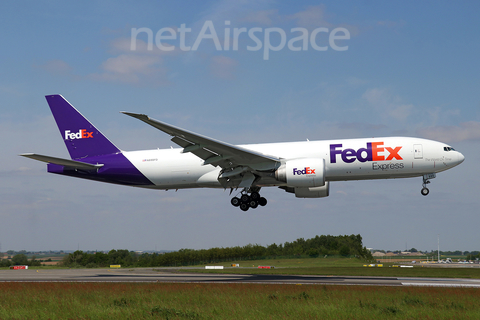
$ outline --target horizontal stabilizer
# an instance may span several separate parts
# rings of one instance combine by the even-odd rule
[[[92,164],[73,160],[54,157],[42,155],[31,153],[27,153],[19,155],[36,160],[49,163],[60,165],[67,167],[79,169],[90,170],[98,169],[104,166],[104,164]]]

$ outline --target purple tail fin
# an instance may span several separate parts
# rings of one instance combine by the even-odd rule
[[[45,97],[48,103],[70,155],[72,159],[78,159],[95,156],[117,153],[121,151],[112,143],[97,129],[64,98],[60,95],[50,95]]]

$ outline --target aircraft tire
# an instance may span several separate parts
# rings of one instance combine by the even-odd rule
[[[241,203],[240,205],[240,209],[243,211],[248,211],[249,207],[248,203]]]
[[[250,201],[250,197],[246,194],[243,194],[240,199],[242,203],[248,203]]]
[[[231,204],[236,207],[238,207],[239,206],[241,201],[240,200],[239,198],[235,197],[231,199]]]
[[[429,193],[429,189],[425,187],[421,189],[421,193],[423,196],[427,196]]]
[[[263,197],[262,197],[258,200],[258,204],[261,206],[265,206],[267,203],[267,199]]]
[[[250,196],[251,199],[254,200],[258,200],[260,198],[260,194],[257,192],[252,192]]]
[[[257,208],[259,204],[258,201],[254,200],[250,200],[248,204],[249,204],[249,206],[253,209]]]

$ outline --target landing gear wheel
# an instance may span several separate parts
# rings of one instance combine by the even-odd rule
[[[267,200],[263,197],[261,197],[259,193],[260,187],[255,187],[253,188],[245,188],[235,197],[231,199],[231,204],[236,207],[240,207],[241,211],[247,211],[251,208],[254,209],[260,206],[264,206],[267,204]]]
[[[250,196],[251,199],[254,200],[258,200],[260,198],[260,194],[257,192],[252,192]]]
[[[421,189],[421,193],[423,196],[427,196],[429,193],[429,189],[425,187]]]
[[[239,198],[235,197],[231,199],[231,204],[236,207],[240,206],[240,202],[241,202]]]
[[[265,206],[267,203],[267,199],[263,197],[262,197],[258,200],[258,204],[261,206]]]
[[[253,209],[257,208],[259,204],[258,201],[252,200],[249,201],[249,206]]]

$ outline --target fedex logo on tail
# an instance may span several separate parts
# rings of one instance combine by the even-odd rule
[[[358,150],[350,149],[342,149],[343,145],[341,144],[330,144],[330,163],[337,163],[337,155],[340,155],[343,162],[347,163],[351,163],[358,159],[359,162],[376,161],[387,161],[395,159],[398,160],[403,160],[403,158],[398,154],[402,147],[403,146],[398,146],[394,148],[388,147],[383,146],[384,142],[366,142],[366,148],[359,148]]]
[[[315,174],[315,170],[317,169],[311,169],[310,167],[306,167],[303,169],[298,170],[297,168],[293,168],[293,175],[306,175]]]
[[[87,132],[87,130],[85,129],[81,129],[77,132],[71,132],[70,130],[66,130],[65,133],[65,140],[83,139],[86,138],[93,138],[93,132]]]

